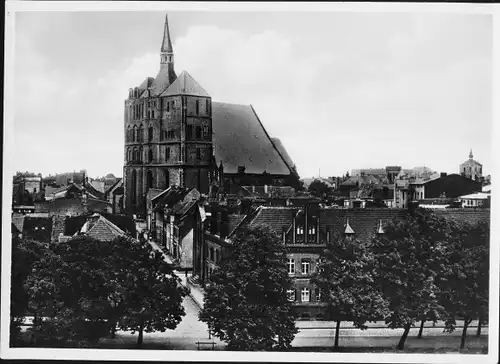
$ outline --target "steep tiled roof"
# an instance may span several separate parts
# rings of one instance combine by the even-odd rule
[[[102,241],[110,241],[116,238],[121,236],[125,236],[124,232],[114,224],[107,219],[102,216],[99,216],[96,222],[91,226],[90,226],[86,232],[87,235],[95,239]],[[85,228],[85,226],[81,229]]]
[[[19,231],[22,232],[23,230],[24,223],[25,219],[25,216],[23,215],[13,215],[12,218],[12,224],[14,224]]]
[[[177,77],[177,79],[160,95],[163,96],[188,95],[192,96],[211,97],[188,72],[184,71]]]
[[[260,209],[249,225],[251,226],[262,225],[267,225],[276,232],[281,234],[284,229],[288,229],[291,225],[295,216],[300,209],[288,207],[268,207],[262,206],[258,209]]]
[[[241,224],[246,217],[248,215],[240,215],[232,214],[228,216],[228,229],[229,233],[228,236],[231,236],[234,232]]]
[[[320,231],[333,230],[341,233],[345,232],[347,220],[349,221],[349,225],[356,235],[354,236],[364,242],[376,233],[379,227],[380,223],[385,224],[394,218],[404,219],[407,215],[407,210],[402,209],[368,208],[366,209],[324,209],[320,210]]]
[[[173,213],[180,216],[184,215],[187,212],[198,202],[201,196],[199,192],[194,188],[190,190],[173,186],[171,186],[153,198],[154,210],[162,209],[165,205],[171,208]]]
[[[250,105],[242,105],[212,102],[213,143],[216,161],[218,166],[222,161],[225,173],[238,173],[238,166],[245,166],[245,173],[256,174],[262,174],[264,171],[270,174],[285,175],[290,175],[292,172],[276,149],[254,110]]]

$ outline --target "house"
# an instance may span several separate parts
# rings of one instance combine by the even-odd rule
[[[203,230],[202,226],[205,216],[201,195],[196,188],[190,189],[172,186],[167,189],[159,193],[155,190],[148,192],[148,228],[151,233],[151,237],[162,246],[167,254],[171,256],[176,266],[181,269],[189,270],[193,269],[193,257],[196,253],[194,250],[194,245],[199,246],[200,242],[203,238]]]
[[[123,178],[116,178],[114,183],[108,187],[108,188],[105,192],[105,198],[111,205],[111,213],[118,214],[123,212],[123,195],[124,197]]]
[[[458,199],[463,207],[465,208],[476,207],[488,207],[490,206],[491,196],[490,194],[481,192],[460,196]]]
[[[24,217],[22,232],[22,237],[26,240],[33,240],[47,245],[51,243],[52,237],[52,217],[30,217],[29,215]]]
[[[58,242],[64,242],[70,240],[75,236],[84,235],[100,241],[111,241],[119,237],[131,236],[104,216],[97,213],[92,215],[83,217],[85,218],[66,222],[67,226],[64,233],[61,233],[58,238]],[[79,227],[75,230],[75,226]],[[83,222],[83,225],[79,225]]]

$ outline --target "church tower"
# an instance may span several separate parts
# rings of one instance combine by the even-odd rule
[[[174,68],[174,55],[167,18],[166,16],[160,55],[160,69],[156,78],[149,77],[139,86],[129,90],[129,96],[125,103],[125,145],[124,168],[125,210],[130,213],[141,214],[146,213],[146,198],[149,190],[163,190],[173,185],[190,188],[196,188],[202,193],[208,193],[210,171],[213,151],[212,142],[212,116],[211,97],[194,79],[190,74],[184,71],[177,77]]]

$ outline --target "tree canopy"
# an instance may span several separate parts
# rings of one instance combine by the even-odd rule
[[[214,335],[227,342],[230,349],[235,350],[267,350],[288,348],[297,332],[292,305],[287,298],[286,293],[293,285],[286,268],[286,249],[280,237],[266,226],[257,226],[242,229],[234,239],[231,254],[224,258],[212,274],[210,283],[206,290],[204,302],[204,307],[199,316],[201,321],[206,322]]]
[[[311,281],[320,289],[322,300],[327,303],[327,309],[328,319],[337,322],[334,347],[339,347],[339,331],[341,321],[346,320],[353,321],[355,327],[364,329],[366,321],[374,321],[384,318],[387,313],[387,304],[381,294],[373,284],[374,280],[373,275],[373,257],[366,245],[353,238],[345,237],[341,233],[336,233],[321,255],[318,270]]]

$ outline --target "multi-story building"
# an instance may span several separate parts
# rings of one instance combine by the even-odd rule
[[[229,193],[232,185],[297,185],[299,180],[295,168],[286,161],[290,157],[282,155],[284,148],[281,142],[278,147],[268,134],[251,105],[239,105],[213,102],[210,96],[189,73],[183,71],[178,77],[174,69],[174,53],[166,18],[163,41],[160,52],[160,71],[155,78],[148,77],[140,86],[129,89],[129,98],[125,100],[124,201],[126,212],[143,215],[146,211],[146,196],[149,189],[165,190],[172,185],[188,188],[195,188],[203,194],[215,195]]]

